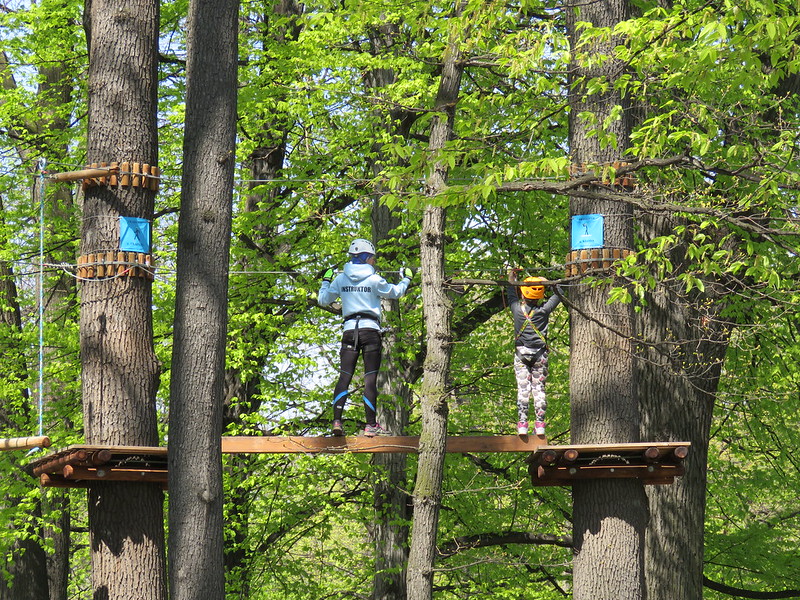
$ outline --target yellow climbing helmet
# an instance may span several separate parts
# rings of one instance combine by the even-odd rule
[[[544,285],[541,284],[546,281],[546,278],[532,276],[524,278],[524,282],[538,283],[538,285],[521,286],[521,292],[524,298],[531,300],[539,300],[544,298]]]

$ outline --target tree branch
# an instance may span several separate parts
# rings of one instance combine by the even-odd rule
[[[789,590],[769,592],[761,592],[737,588],[713,581],[705,576],[703,578],[704,586],[710,589],[724,593],[735,597],[765,600],[793,598],[800,598],[800,590]]]
[[[477,548],[515,544],[538,545],[553,545],[568,548],[572,548],[572,536],[559,536],[552,534],[535,534],[527,532],[506,532],[504,533],[487,533],[458,537],[438,548],[439,558],[449,558],[461,552]]]

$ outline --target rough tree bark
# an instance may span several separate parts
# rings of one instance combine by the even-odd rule
[[[373,580],[372,600],[406,600],[406,566],[408,555],[408,527],[407,458],[407,454],[373,454],[372,464],[380,467],[383,475],[374,485],[375,523],[369,528],[375,549],[375,574]],[[378,405],[378,420],[391,435],[403,435],[408,424],[411,399],[409,384],[411,369],[409,363],[397,359],[398,335],[392,328],[383,338],[384,358],[378,381],[380,393],[384,397]],[[371,216],[373,241],[377,244],[383,240],[391,238],[393,232],[402,222],[395,211],[380,202],[383,191],[379,187],[375,190]],[[410,112],[387,103],[392,108],[388,111],[380,104],[375,110],[375,115],[382,123],[382,127],[396,137],[407,138],[414,117]],[[386,23],[370,32],[371,53],[378,57],[392,53],[393,38],[398,35],[398,25]],[[396,82],[395,70],[387,68],[376,68],[367,72],[364,79],[371,94],[381,97],[381,89]],[[383,300],[384,320],[389,324],[399,307],[398,300]],[[374,148],[373,175],[377,176],[386,164],[377,143]],[[384,254],[381,259],[389,264],[396,264],[397,253]]]
[[[55,522],[45,522],[43,537],[52,544],[53,551],[47,553],[47,564],[49,592],[49,600],[66,600],[68,595],[68,580],[70,569],[70,536],[71,520],[68,490],[53,490],[50,494],[44,495],[41,500],[44,514],[55,515]],[[45,65],[40,71],[43,77],[39,90],[40,95],[46,99],[54,96],[55,104],[45,107],[50,130],[67,130],[71,123],[58,109],[70,101],[72,90],[71,82],[65,63]],[[46,327],[52,327],[54,331],[61,331],[68,318],[72,322],[73,312],[66,309],[76,300],[76,281],[63,273],[52,282],[44,309]],[[74,214],[75,204],[71,187],[63,186],[53,190],[46,200],[45,209],[46,227],[49,232],[51,223],[61,223]],[[63,385],[51,375],[44,383],[43,399],[46,413],[63,394]],[[63,252],[56,250],[47,254],[50,262],[71,262],[74,255],[62,256]],[[45,351],[45,362],[49,362],[49,357],[60,353],[60,348],[49,343]],[[71,418],[55,425],[69,429],[73,427]],[[50,152],[60,152],[62,156],[68,152],[66,147],[52,148]],[[42,185],[41,194],[45,191]]]
[[[594,443],[635,442],[639,440],[639,411],[634,383],[633,354],[633,316],[631,306],[619,303],[607,304],[609,285],[578,284],[570,288],[571,343],[570,378],[572,442],[577,444]],[[645,598],[644,569],[644,538],[647,521],[647,502],[642,483],[637,480],[597,480],[575,482],[573,489],[574,519],[573,523],[574,561],[573,597],[577,600],[630,600]],[[612,59],[582,63],[581,54],[597,59],[597,55],[611,56],[615,40],[580,48],[580,35],[575,22],[588,21],[599,27],[610,27],[627,17],[629,9],[626,0],[614,0],[601,3],[569,2],[566,8],[569,34],[574,59],[570,69],[570,143],[572,163],[579,165],[590,163],[606,164],[622,158],[621,154],[628,145],[630,118],[625,102],[614,89],[613,80],[621,74],[622,65]],[[602,200],[592,196],[590,187],[586,195],[571,198],[570,215],[604,214],[604,246],[633,249],[633,209],[628,203]],[[607,133],[615,142],[615,146],[603,142],[604,135],[591,135],[592,125],[584,120],[583,112],[592,113],[598,125],[608,123]],[[611,82],[607,91],[589,95],[585,88],[586,80],[600,76]],[[617,106],[624,108],[619,118],[608,118]]]
[[[211,3],[194,0],[189,5],[187,52],[187,90],[181,210],[178,235],[176,305],[170,394],[169,453],[169,569],[170,597],[174,600],[225,597],[223,546],[223,505],[221,437],[227,321],[227,295],[236,129],[238,0]]]
[[[700,599],[703,595],[703,558],[707,455],[714,401],[730,332],[729,326],[718,317],[727,290],[716,281],[705,281],[705,291],[687,295],[681,283],[674,281],[674,276],[683,270],[688,261],[682,246],[678,246],[668,256],[674,267],[672,283],[664,283],[647,295],[647,308],[638,315],[642,343],[637,350],[636,370],[642,414],[641,433],[644,440],[673,441],[690,441],[692,445],[691,459],[686,461],[686,473],[669,486],[648,486],[647,492],[652,514],[646,536],[646,567],[648,598],[652,600],[669,600],[673,598]],[[670,234],[684,220],[668,216],[643,215],[638,221],[644,239]]]
[[[648,486],[647,491],[652,513],[646,540],[646,572],[648,599],[653,600],[670,600],[674,598],[698,599],[703,597],[704,538],[703,529],[706,502],[708,449],[714,404],[723,363],[730,339],[732,324],[719,317],[729,295],[740,283],[710,276],[704,279],[704,291],[687,294],[683,286],[674,283],[674,277],[692,264],[685,254],[685,245],[678,243],[667,256],[674,266],[671,283],[663,283],[647,297],[647,309],[639,314],[640,330],[644,343],[638,353],[637,371],[642,409],[642,439],[678,441],[687,440],[692,443],[691,459],[687,461],[685,475],[669,486]],[[671,235],[685,220],[673,215],[642,215],[637,220],[641,237],[646,241],[662,235]],[[779,97],[800,92],[800,75],[788,74],[776,81],[771,93]],[[768,123],[779,119],[779,114],[771,109],[762,116]],[[724,228],[718,234],[718,241],[726,237]],[[725,246],[732,247],[736,242],[729,238]]]
[[[80,337],[85,438],[91,445],[158,445],[155,403],[159,369],[152,342],[152,283],[143,277],[116,277],[84,281],[81,291]],[[157,164],[156,100],[159,15],[158,3],[151,0],[136,0],[123,4],[94,0],[87,2],[84,15],[89,45],[87,161],[96,163],[117,161]],[[163,493],[157,485],[141,483],[92,482],[88,493],[92,572],[92,595],[95,600],[117,598],[159,600],[166,598],[163,517]],[[87,189],[83,209],[81,254],[119,250],[119,215],[152,220],[155,192],[149,187],[119,186],[94,186]]]
[[[447,431],[450,362],[452,333],[451,328],[452,304],[446,293],[444,266],[446,209],[431,203],[425,208],[420,239],[422,286],[427,342],[427,349],[421,390],[422,428],[419,443],[419,453],[417,477],[414,489],[412,533],[407,572],[407,596],[416,600],[429,600],[432,596],[435,554]],[[435,157],[451,137],[463,69],[460,59],[459,41],[463,33],[454,26],[442,62],[442,73],[434,109],[435,113],[428,148]],[[425,195],[434,199],[446,186],[447,161],[434,158],[424,189]]]

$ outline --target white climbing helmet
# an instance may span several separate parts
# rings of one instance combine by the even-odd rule
[[[357,255],[363,253],[375,254],[375,249],[372,243],[368,240],[359,238],[352,241],[347,252],[352,255]]]

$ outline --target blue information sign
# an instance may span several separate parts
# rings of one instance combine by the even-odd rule
[[[571,249],[575,250],[591,248],[602,248],[604,243],[603,214],[586,214],[584,215],[573,215],[571,223]]]
[[[120,250],[148,254],[150,251],[150,223],[147,219],[120,216]]]

